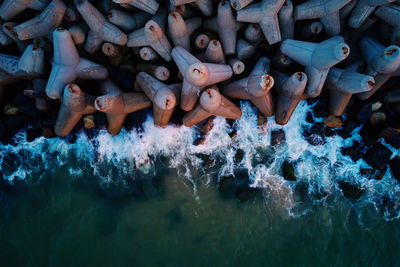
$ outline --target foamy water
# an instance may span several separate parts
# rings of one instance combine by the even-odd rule
[[[196,146],[192,144],[200,134],[193,128],[170,126],[164,129],[155,127],[151,115],[147,118],[141,130],[122,131],[118,136],[110,136],[105,130],[101,130],[98,135],[90,139],[85,133],[79,133],[75,142],[71,143],[64,139],[56,138],[51,139],[39,138],[31,142],[26,142],[26,135],[23,130],[16,136],[17,146],[1,145],[0,165],[5,179],[12,182],[18,179],[39,179],[64,167],[72,178],[82,178],[89,173],[98,177],[100,183],[116,183],[124,184],[125,179],[139,173],[143,175],[156,175],[159,164],[176,170],[182,177],[191,183],[194,197],[201,201],[196,192],[196,188],[199,183],[208,183],[212,177],[220,177],[234,173],[239,169],[247,170],[253,186],[262,189],[262,194],[266,201],[272,201],[283,208],[290,216],[300,216],[310,211],[314,205],[329,205],[339,198],[343,198],[338,183],[340,181],[348,181],[366,190],[359,200],[352,202],[356,209],[362,211],[363,207],[371,205],[387,220],[400,217],[399,208],[395,205],[388,209],[382,209],[382,198],[388,198],[395,203],[399,200],[400,186],[388,170],[382,180],[369,179],[360,174],[360,169],[369,167],[362,159],[355,163],[350,158],[341,154],[341,148],[350,146],[356,141],[360,141],[359,128],[353,131],[351,138],[344,139],[338,135],[326,137],[324,145],[314,146],[308,143],[302,133],[303,129],[310,126],[306,121],[306,115],[312,108],[303,100],[299,105],[288,124],[284,126],[277,125],[272,117],[268,119],[266,134],[261,134],[257,124],[256,109],[246,102],[240,103],[244,115],[232,126],[238,133],[234,139],[228,134],[233,130],[223,118],[216,118],[204,144]],[[296,182],[285,181],[282,175],[282,164],[286,161],[292,162],[295,167]],[[271,131],[281,129],[285,132],[286,142],[277,146],[271,146]],[[296,188],[300,185],[305,185],[309,201],[307,205],[296,196]],[[241,163],[234,162],[237,149],[244,151]],[[205,165],[199,154],[208,155],[214,163]],[[400,152],[381,141],[394,152],[393,157]]]

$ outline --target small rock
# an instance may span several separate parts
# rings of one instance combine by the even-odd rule
[[[258,117],[257,126],[259,133],[260,134],[265,135],[267,132],[267,118],[266,118],[260,113],[258,113]]]
[[[385,113],[381,112],[373,112],[370,118],[370,121],[372,125],[376,125],[382,123],[386,120],[386,116]]]
[[[346,147],[341,149],[341,153],[346,156],[348,156],[355,162],[356,162],[365,155],[360,151],[359,151],[352,147]]]
[[[306,121],[310,123],[314,123],[314,121],[312,113],[309,111],[307,112]]]
[[[368,104],[364,104],[361,108],[359,112],[356,116],[356,119],[360,122],[358,123],[365,124],[367,122],[368,122],[369,119],[372,111],[370,105]]]
[[[247,184],[236,188],[235,193],[238,199],[242,202],[244,202],[254,198],[257,194],[259,191],[259,189],[250,187]]]
[[[275,130],[271,131],[271,145],[274,146],[283,144],[286,140],[285,134],[283,130],[281,129],[277,130]]]
[[[8,116],[15,115],[19,113],[19,109],[16,106],[12,105],[6,104],[3,109],[3,111],[4,115]]]
[[[345,197],[355,199],[359,199],[365,191],[365,189],[360,188],[356,185],[352,184],[348,182],[343,181],[339,181],[339,186],[341,189]]]
[[[358,122],[354,120],[350,119],[344,122],[343,127],[346,131],[350,133],[359,126]]]
[[[369,179],[382,180],[387,171],[387,165],[385,165],[385,166],[382,170],[368,169],[360,169],[360,174],[367,177]]]
[[[55,134],[52,128],[50,128],[44,127],[46,128],[42,128],[42,135],[46,138],[51,138],[55,137]]]
[[[325,124],[323,123],[315,123],[308,129],[307,129],[303,132],[303,136],[305,136],[308,143],[315,146],[322,145],[326,144],[325,143],[325,138],[324,140],[326,130],[327,128]]]
[[[328,116],[326,119],[323,120],[323,121],[327,127],[332,128],[337,128],[341,127],[343,123],[342,123],[341,119],[333,115]]]
[[[326,105],[318,104],[313,108],[314,117],[319,118],[321,118],[329,116],[328,107]]]
[[[290,181],[296,181],[297,179],[297,177],[295,175],[295,171],[294,167],[289,161],[285,161],[282,165],[282,176],[283,176],[285,180]]]
[[[372,112],[374,112],[380,109],[382,105],[382,103],[378,101],[378,102],[371,103],[371,108]]]
[[[38,138],[42,136],[42,130],[40,129],[29,129],[26,131],[27,135],[27,141],[30,142],[34,141],[37,137]]]
[[[340,136],[344,139],[350,138],[351,136],[348,131],[347,131],[344,129],[339,129],[335,130],[335,133]]]
[[[214,161],[210,156],[210,155],[205,154],[201,153],[196,153],[198,154],[195,154],[198,158],[202,160],[202,167],[209,167],[213,165]]]
[[[360,169],[360,174],[364,176],[367,176],[368,178],[372,178],[376,172],[376,170],[368,168],[364,168]]]
[[[364,157],[364,160],[372,167],[376,169],[383,169],[385,165],[389,162],[392,152],[386,147],[380,143],[376,142],[371,148],[369,148]]]
[[[237,149],[235,156],[235,163],[238,164],[241,162],[244,156],[244,151],[241,149]]]
[[[393,176],[399,183],[400,181],[400,158],[399,156],[395,156],[389,163],[390,169]]]
[[[204,124],[201,130],[201,134],[205,136],[210,132],[213,126],[213,124],[215,117],[213,116],[211,117],[209,117]]]
[[[234,143],[235,142],[237,141],[237,132],[238,131],[234,130],[230,132],[229,135]]]
[[[94,116],[92,115],[86,115],[83,117],[84,127],[87,129],[91,129],[95,127]]]
[[[377,172],[375,176],[373,178],[376,180],[382,180],[387,171],[388,167],[386,164],[382,170],[377,170]]]
[[[193,143],[193,145],[198,146],[198,145],[202,145],[206,142],[206,138],[204,137],[200,137],[196,139],[195,139]]]

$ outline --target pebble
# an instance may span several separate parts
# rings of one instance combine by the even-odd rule
[[[87,129],[91,129],[95,127],[94,116],[92,115],[86,115],[83,117],[84,127]]]
[[[13,105],[6,104],[3,109],[3,114],[7,116],[15,115],[19,113],[19,109],[15,106]]]
[[[377,125],[384,122],[386,120],[386,116],[384,112],[377,111],[379,112],[373,112],[370,118],[370,121],[372,125]]]
[[[371,103],[371,109],[373,112],[377,111],[382,107],[382,103],[378,101],[378,102]]]
[[[327,127],[332,128],[337,128],[341,127],[343,123],[341,119],[333,115],[331,115],[329,116],[323,120],[323,121]]]

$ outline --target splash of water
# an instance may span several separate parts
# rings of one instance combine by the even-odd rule
[[[74,143],[59,138],[47,139],[41,137],[29,143],[26,139],[26,133],[22,130],[15,138],[17,146],[0,144],[0,162],[3,178],[11,183],[17,179],[41,179],[46,174],[52,173],[65,167],[70,177],[81,177],[88,172],[98,177],[101,183],[123,182],[126,177],[131,177],[135,173],[156,175],[158,164],[177,170],[178,174],[190,181],[196,196],[196,186],[203,173],[207,178],[205,183],[210,180],[211,174],[221,177],[225,175],[234,174],[237,169],[245,170],[251,179],[251,187],[260,188],[266,200],[272,201],[286,209],[291,216],[300,216],[307,213],[313,205],[328,205],[338,197],[343,198],[338,181],[348,181],[365,190],[361,198],[353,202],[355,206],[361,207],[372,204],[387,219],[395,219],[400,217],[400,205],[395,204],[389,209],[385,206],[382,210],[382,199],[388,199],[393,203],[399,203],[400,186],[388,170],[382,180],[369,179],[360,174],[360,169],[369,167],[362,159],[356,162],[341,154],[341,148],[350,146],[356,141],[360,141],[359,128],[354,130],[351,138],[344,139],[338,135],[326,137],[323,145],[311,145],[302,134],[304,128],[312,126],[306,120],[307,113],[311,112],[311,106],[302,100],[288,124],[284,126],[277,125],[273,118],[268,120],[266,133],[261,135],[257,123],[256,109],[247,102],[240,103],[244,115],[232,126],[237,132],[235,139],[230,136],[232,129],[223,118],[216,118],[204,144],[200,145],[193,144],[198,135],[194,128],[170,126],[163,129],[154,126],[152,116],[148,117],[141,130],[135,129],[129,131],[123,130],[118,136],[110,136],[105,130],[101,130],[97,136],[90,138],[85,133],[79,133]],[[286,181],[282,175],[282,165],[286,160],[293,164],[297,181]],[[286,141],[279,145],[271,146],[271,132],[278,130],[284,131]],[[305,199],[299,199],[297,192],[300,187],[305,188],[307,197],[311,204],[304,205]],[[244,154],[239,161],[235,158],[239,149]],[[211,159],[211,164],[205,164],[205,158],[198,155],[204,155]],[[381,142],[394,152],[394,156],[400,153],[383,142]]]

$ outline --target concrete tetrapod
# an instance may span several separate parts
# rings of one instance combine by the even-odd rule
[[[78,53],[71,36],[68,30],[59,28],[53,32],[54,56],[52,64],[52,68],[46,88],[46,93],[50,98],[57,99],[61,97],[63,88],[69,83],[73,82],[76,78],[85,79],[103,80],[107,78],[108,72],[106,68],[85,59],[79,57]]]
[[[274,69],[282,71],[286,70],[294,65],[293,61],[286,55],[284,55],[281,51],[277,51],[273,57],[272,60],[272,64],[274,68]]]
[[[370,15],[376,7],[397,1],[395,0],[358,0],[357,3],[353,9],[348,19],[348,25],[351,27],[355,28],[359,28],[363,23]]]
[[[266,66],[262,66],[263,63],[259,63],[259,66],[246,78],[236,81],[225,86],[221,89],[221,93],[226,96],[230,98],[249,100],[257,107],[262,114],[266,117],[272,116],[274,112],[274,107],[270,90],[274,84],[274,80],[271,76],[266,74],[267,72],[259,71]]]
[[[175,11],[179,13],[184,19],[192,17],[196,15],[196,13],[193,9],[193,8],[188,5],[184,5],[176,6],[171,4],[171,1],[168,6],[168,8],[169,12],[173,12]]]
[[[114,9],[113,9],[108,12],[108,13],[107,17],[109,21],[125,31],[131,31],[140,27],[143,27],[147,21],[151,18],[150,14],[146,12],[138,12],[134,14],[132,14],[122,11]]]
[[[176,6],[181,6],[189,3],[193,3],[197,5],[197,6],[205,16],[209,16],[212,14],[213,10],[213,5],[212,0],[170,0],[171,5]]]
[[[8,35],[1,30],[3,27],[3,23],[0,22],[0,45],[3,46],[7,46],[14,42],[13,41]]]
[[[97,97],[94,102],[95,108],[99,111],[106,113],[107,123],[107,129],[110,135],[116,135],[120,133],[122,127],[124,122],[127,115],[128,114],[151,106],[151,102],[144,93],[134,92],[129,92],[125,93],[120,90],[111,80],[107,80],[101,83],[101,91],[104,95]]]
[[[80,21],[82,17],[81,16],[73,3],[74,2],[68,2],[67,4],[66,2],[67,8],[64,17],[66,21],[71,22],[75,22]]]
[[[102,51],[108,58],[111,66],[115,67],[119,67],[124,58],[124,48],[111,43],[105,42],[107,43],[103,43],[102,47]]]
[[[373,77],[371,76],[355,72],[354,70],[348,69],[331,68],[327,77],[325,85],[330,91],[330,107],[329,105],[330,114],[337,116],[341,116],[344,112],[353,94],[370,91],[373,87],[375,82]]]
[[[194,45],[196,49],[200,51],[206,49],[210,41],[210,37],[206,34],[201,33],[203,34],[198,34],[194,39]]]
[[[286,0],[264,0],[260,3],[252,4],[243,9],[237,11],[237,21],[241,22],[258,23],[263,32],[265,37],[270,45],[277,43],[281,41],[281,35],[279,25],[278,17],[278,13],[283,4]]]
[[[181,108],[186,111],[192,110],[203,88],[229,79],[233,75],[232,68],[228,65],[208,63],[203,63],[182,47],[175,47],[172,51],[172,56],[175,62],[183,76],[183,82],[180,103]]]
[[[265,39],[263,34],[260,28],[257,24],[250,24],[246,27],[244,35],[247,41],[248,41],[255,44],[258,43],[259,43]]]
[[[234,54],[236,49],[237,29],[237,23],[235,18],[233,14],[233,10],[227,0],[221,0],[218,6],[217,23],[219,38],[221,42],[225,55]]]
[[[204,57],[205,61],[210,63],[225,64],[225,59],[224,55],[220,42],[216,40],[212,40],[208,45],[208,46],[205,52]]]
[[[295,20],[315,19],[319,18],[323,25],[328,35],[332,36],[340,34],[341,30],[340,13],[340,9],[347,5],[351,0],[310,0],[295,7]]]
[[[368,37],[364,37],[360,42],[360,49],[367,66],[365,74],[373,76],[375,80],[375,84],[370,91],[358,94],[358,97],[363,100],[367,99],[377,91],[386,81],[392,77],[396,76],[400,76],[400,49],[398,46],[392,45],[385,48],[384,46],[373,39]]]
[[[139,54],[140,58],[144,60],[145,61],[154,61],[160,59],[160,57],[154,49],[150,47],[142,47],[141,49],[140,47]]]
[[[1,5],[0,8],[0,17],[5,20],[9,20],[16,16],[28,8],[40,11],[46,8],[47,5],[50,0],[4,0]]]
[[[243,39],[239,39],[237,40],[236,51],[236,55],[240,61],[241,60],[244,61],[252,57],[254,54],[256,50],[256,47],[251,44],[247,42]]]
[[[235,10],[239,10],[245,7],[254,1],[255,0],[230,0],[231,5]]]
[[[159,3],[155,0],[113,0],[113,2],[123,5],[127,5],[128,4],[136,8],[140,9],[153,15],[156,13],[159,7]]]
[[[47,35],[58,27],[61,23],[63,19],[66,9],[66,5],[60,0],[52,0],[48,6],[41,12],[41,14],[25,22],[14,27],[14,31],[20,40],[27,40],[42,37]]]
[[[190,36],[195,30],[201,26],[202,22],[201,18],[197,17],[192,18],[185,21],[182,17],[178,12],[171,12],[168,17],[168,29],[174,46],[180,46],[186,49],[186,50],[190,50]]]
[[[303,24],[304,25],[299,25],[299,36],[301,36],[301,39],[304,40],[311,40],[315,38],[318,34],[320,34],[323,29],[323,26],[321,22],[317,21],[312,21],[308,22]]]
[[[391,4],[387,4],[380,7],[376,10],[374,14],[381,19],[392,26],[393,27],[391,39],[391,44],[393,44],[400,45],[400,7],[399,5]]]
[[[138,47],[149,46],[153,48],[164,60],[169,61],[171,60],[171,52],[172,48],[162,28],[157,21],[152,19],[146,23],[144,27],[133,32],[128,35],[128,41],[127,43],[128,47]]]
[[[29,41],[24,41],[20,40],[14,30],[14,27],[18,25],[17,24],[13,22],[5,22],[2,27],[2,31],[11,39],[15,42],[18,49],[22,54],[23,52],[29,44]]]
[[[85,43],[86,39],[86,35],[87,33],[85,27],[82,25],[76,24],[72,26],[68,29],[72,37],[75,44],[76,45],[80,45]]]
[[[170,71],[165,66],[153,64],[143,63],[145,64],[137,64],[136,66],[136,70],[141,72],[145,72],[153,76],[159,80],[162,81],[168,80],[170,76]]]
[[[90,31],[85,45],[85,49],[87,52],[92,54],[96,52],[104,41],[123,46],[127,43],[127,36],[116,26],[107,21],[101,12],[91,3],[87,0],[74,0],[75,5],[81,15],[89,27]]]
[[[278,92],[278,96],[275,114],[275,120],[277,124],[283,125],[287,124],[290,118],[298,105],[300,101],[304,99],[304,91],[306,87],[307,81],[307,75],[302,72],[297,72],[290,76],[279,72],[274,72],[275,82],[274,89]]]
[[[49,100],[48,102],[45,96],[45,89],[47,82],[46,80],[42,79],[35,79],[32,81],[33,85],[33,90],[24,90],[24,95],[30,97],[34,98],[35,102],[35,107],[40,111],[44,112],[49,110],[50,109]]]
[[[228,62],[228,63],[231,67],[233,72],[233,74],[238,75],[242,73],[245,69],[245,64],[240,60],[236,58],[231,58]]]
[[[279,22],[281,34],[281,36],[283,40],[288,39],[293,39],[294,37],[294,25],[295,27],[294,10],[293,5],[291,0],[286,0],[283,4],[281,8],[278,13]]]
[[[70,84],[65,87],[61,101],[61,104],[54,130],[55,130],[56,135],[64,137],[68,135],[83,116],[84,115],[94,113],[96,110],[94,106],[94,101],[95,97],[88,95],[81,91],[80,87],[75,84]]]
[[[242,113],[241,109],[239,108],[218,92],[218,89],[215,87],[210,87],[203,91],[200,97],[199,103],[197,103],[194,109],[185,114],[182,120],[185,126],[190,127],[204,120],[213,115],[235,120],[239,119],[241,117]]]
[[[179,96],[177,97],[176,93],[167,86],[150,75],[143,72],[137,73],[136,80],[137,84],[144,92],[147,96],[153,103],[153,109],[154,125],[161,127],[166,127],[178,102]]]
[[[306,92],[309,97],[316,97],[320,94],[330,68],[341,61],[347,58],[350,52],[350,49],[348,45],[344,43],[344,38],[340,36],[336,36],[319,43],[314,43],[289,39],[282,42],[281,49],[282,53],[288,56],[292,59],[305,67],[305,72],[308,77],[308,83]]]
[[[21,57],[14,56],[5,54],[0,54],[0,69],[5,72],[16,80],[25,79],[32,79],[44,75],[44,53],[43,49],[36,44],[30,44],[25,50]]]

